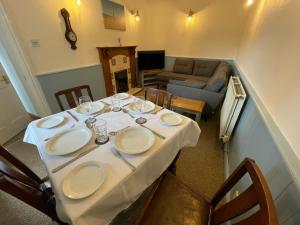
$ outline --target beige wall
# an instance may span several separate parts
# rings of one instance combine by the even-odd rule
[[[100,0],[81,0],[82,4],[78,7],[75,0],[28,0],[24,1],[16,0],[1,0],[4,4],[8,15],[17,33],[17,37],[21,43],[32,69],[33,73],[37,75],[57,71],[97,64],[100,63],[95,46],[113,46],[118,44],[117,38],[121,37],[123,44],[138,45],[140,49],[165,49],[168,55],[179,56],[190,56],[220,58],[234,58],[242,31],[247,12],[244,8],[244,1],[238,0],[184,0],[119,0],[129,9],[138,8],[142,18],[138,24],[126,9],[126,32],[104,30]],[[78,36],[78,49],[74,51],[70,50],[69,44],[64,40],[64,25],[58,11],[63,7],[67,8],[71,15],[71,22],[74,30]],[[192,21],[187,23],[186,14],[190,7],[196,11]],[[39,39],[41,47],[37,48],[31,48],[29,42],[33,39]]]
[[[91,65],[99,64],[99,60],[97,55],[96,46],[109,46],[118,44],[118,37],[122,38],[124,44],[131,44],[136,43],[136,35],[137,29],[134,23],[131,23],[131,17],[127,17],[127,32],[104,30],[100,0],[82,0],[82,4],[79,8],[75,0],[28,0],[24,1],[16,0],[1,0],[4,4],[8,15],[15,29],[18,38],[22,45],[30,63],[34,74],[48,73],[54,71],[63,70]],[[70,18],[72,26],[78,37],[77,47],[79,48],[75,51],[71,50],[69,44],[64,38],[65,26],[63,20],[59,14],[60,8],[66,8],[70,13]],[[41,47],[37,48],[30,47],[30,39],[39,39]]]
[[[262,102],[271,115],[275,123],[279,128],[290,144],[300,160],[300,90],[299,86],[300,82],[299,68],[300,62],[300,31],[299,27],[300,21],[300,1],[296,0],[260,0],[257,5],[250,18],[241,43],[236,59],[237,63],[249,81]]]
[[[247,10],[244,9],[243,1],[239,0],[215,0],[191,1],[167,0],[163,1],[159,0],[144,0],[144,5],[141,6],[141,12],[142,18],[140,22],[140,47],[144,49],[165,49],[168,55],[179,56],[189,56],[215,58],[234,58],[239,40],[242,32]],[[195,12],[195,14],[190,22],[186,18],[190,6]]]

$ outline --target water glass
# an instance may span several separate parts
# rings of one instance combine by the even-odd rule
[[[88,113],[90,113],[92,109],[92,102],[90,97],[88,96],[82,96],[80,97],[79,98],[79,103],[80,107],[86,111]]]
[[[144,96],[136,96],[135,102],[134,103],[135,107],[139,112],[143,112],[145,111],[146,101]],[[143,117],[142,118],[141,116],[134,121],[139,124],[143,124],[147,122],[147,119]]]
[[[93,125],[93,129],[95,133],[96,137],[96,144],[104,144],[108,142],[109,138],[107,132],[107,128],[106,121],[102,119],[98,119]]]
[[[145,110],[146,101],[144,96],[136,96],[136,98],[134,104],[136,109],[140,112],[146,111]]]
[[[120,101],[120,99],[116,96],[118,95],[115,95],[111,97],[111,107],[112,111],[117,112],[121,110]]]

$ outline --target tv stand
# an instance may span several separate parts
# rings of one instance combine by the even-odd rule
[[[147,86],[155,85],[158,86],[158,81],[157,74],[161,73],[164,70],[158,69],[154,69],[152,70],[143,70],[139,71],[140,82],[142,87]]]

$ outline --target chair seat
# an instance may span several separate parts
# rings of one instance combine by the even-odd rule
[[[197,195],[182,183],[174,176],[168,173],[167,172],[160,184],[158,189],[149,206],[141,224],[146,225],[201,225],[208,224],[209,208],[209,204],[207,200]]]

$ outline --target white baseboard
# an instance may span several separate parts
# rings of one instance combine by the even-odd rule
[[[226,143],[224,145],[224,176],[225,180],[230,176],[229,161],[228,157],[229,145],[230,144]],[[229,202],[231,199],[230,195],[231,196],[230,192],[226,194],[225,198],[225,202]],[[230,220],[229,222],[226,222],[225,225],[231,225],[231,224]]]

